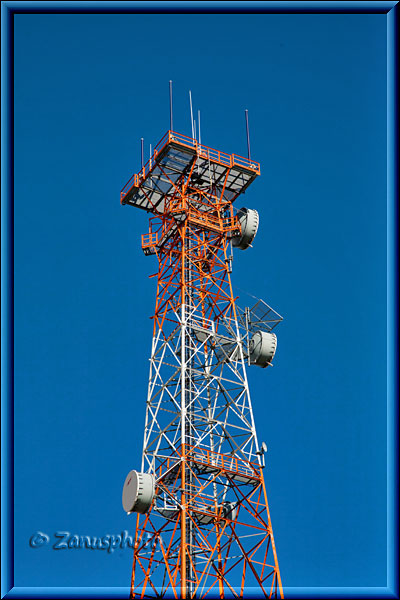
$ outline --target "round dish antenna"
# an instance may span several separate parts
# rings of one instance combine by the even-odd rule
[[[276,352],[277,344],[277,338],[275,334],[263,331],[257,331],[251,338],[249,346],[250,362],[263,368],[269,366]]]
[[[232,245],[242,250],[247,249],[252,243],[257,233],[259,222],[259,215],[257,210],[245,208],[241,208],[237,214],[241,229],[241,235],[232,238]]]
[[[123,487],[122,502],[124,510],[129,514],[133,512],[137,512],[142,514],[147,512],[154,498],[155,486],[154,475],[147,473],[141,473],[131,469],[127,476]]]

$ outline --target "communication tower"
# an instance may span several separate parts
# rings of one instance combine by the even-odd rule
[[[131,598],[176,598],[189,599],[243,597],[247,588],[258,588],[258,595],[268,598],[283,597],[282,586],[263,473],[266,445],[258,442],[246,374],[246,363],[268,368],[276,351],[276,337],[272,330],[283,318],[261,300],[243,310],[237,305],[231,282],[232,247],[243,250],[250,247],[258,229],[258,212],[244,207],[235,212],[234,203],[260,173],[260,165],[249,158],[208,148],[193,136],[189,137],[173,131],[171,127],[154,148],[147,163],[126,183],[121,192],[121,203],[142,209],[149,214],[149,231],[141,237],[144,254],[156,257],[158,263],[156,303],[153,318],[153,333],[141,469],[128,473],[123,490],[123,507],[127,513],[137,513],[135,542],[131,586]]]

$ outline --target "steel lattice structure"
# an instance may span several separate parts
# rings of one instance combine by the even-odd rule
[[[264,329],[270,330],[282,319],[266,305],[261,317],[259,309],[242,311],[236,304],[231,282],[232,240],[241,235],[241,224],[232,204],[260,173],[259,163],[210,149],[190,138],[169,130],[156,147],[148,163],[130,179],[121,192],[121,202],[150,212],[150,232],[141,237],[144,253],[158,258],[157,289],[141,472],[154,477],[154,493],[143,515],[137,514],[137,522],[131,588],[131,598],[173,597],[178,598],[243,597],[245,588],[257,587],[268,597],[283,597],[282,586],[263,475],[264,457],[258,443],[245,366],[249,359],[249,335],[264,323]]]

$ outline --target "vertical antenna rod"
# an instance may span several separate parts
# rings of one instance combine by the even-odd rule
[[[170,109],[170,130],[173,131],[173,112],[172,93],[172,80],[170,80],[169,83],[169,91]]]
[[[198,140],[201,147],[201,137],[200,120],[200,110],[198,110]]]
[[[190,89],[189,92],[189,99],[190,105],[191,123],[192,137],[194,140],[194,131],[193,116],[192,101],[192,97]]]
[[[248,115],[248,111],[246,108],[245,113],[246,126],[247,140],[248,157],[249,161],[251,159],[250,154],[250,143],[249,128]]]
[[[143,168],[144,164],[144,138],[141,138],[141,168]]]

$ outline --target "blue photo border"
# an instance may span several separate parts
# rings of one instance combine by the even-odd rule
[[[14,14],[33,13],[190,13],[385,13],[387,17],[387,587],[353,588],[283,588],[286,598],[399,598],[398,558],[398,415],[398,318],[397,314],[398,298],[397,221],[398,217],[397,130],[397,38],[398,2],[374,1],[332,2],[311,1],[307,2],[293,1],[234,1],[230,2],[204,1],[163,2],[157,1],[98,1],[72,1],[1,1],[1,8],[1,256],[1,440],[2,460],[1,481],[2,491],[1,514],[1,567],[2,577],[1,598],[129,598],[129,586],[122,588],[69,588],[55,587],[42,588],[14,587],[14,528],[13,524],[14,456],[13,374],[14,370],[13,354],[14,350],[13,339],[14,307],[13,300],[14,241],[13,124],[13,76]],[[246,598],[260,597],[255,588],[246,588]]]

